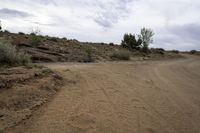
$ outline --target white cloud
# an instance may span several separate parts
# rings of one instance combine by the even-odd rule
[[[23,31],[24,32],[29,32],[31,28],[38,27],[41,29],[43,34],[46,34],[70,38],[75,38],[81,41],[87,41],[110,42],[120,43],[123,34],[127,32],[134,33],[139,33],[140,28],[145,27],[152,28],[156,33],[153,46],[159,47],[163,47],[167,49],[178,49],[183,50],[200,49],[200,45],[199,44],[200,40],[197,36],[200,23],[200,0],[167,0],[163,1],[159,0],[83,0],[36,0],[32,1],[28,0],[5,0],[7,1],[0,0],[1,3],[0,8],[0,18],[3,22],[3,27],[8,30],[15,32]]]

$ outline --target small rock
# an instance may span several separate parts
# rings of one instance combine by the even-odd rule
[[[60,75],[56,74],[52,74],[53,77],[57,79],[62,80],[63,79]]]
[[[4,114],[0,114],[0,118],[4,116]]]
[[[67,72],[68,72],[71,70],[69,69],[64,70]]]
[[[37,73],[35,73],[34,76],[37,77],[40,75]]]

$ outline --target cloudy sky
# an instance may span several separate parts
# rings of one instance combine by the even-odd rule
[[[0,0],[0,18],[3,28],[12,32],[18,32],[20,31],[30,33],[32,29],[39,28],[43,34],[62,37],[73,38],[77,39],[80,41],[109,42],[120,43],[124,33],[139,33],[141,28],[145,27],[153,29],[155,33],[154,40],[154,44],[150,45],[153,47],[162,47],[166,49],[171,49],[188,50],[195,49],[200,50],[200,0]]]

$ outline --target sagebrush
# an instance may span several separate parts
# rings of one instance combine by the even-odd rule
[[[94,60],[92,56],[92,48],[90,46],[86,46],[84,47],[85,55],[83,61],[84,62],[94,62]]]
[[[31,61],[30,56],[22,52],[17,52],[16,48],[10,44],[8,44],[0,42],[0,64],[3,65],[25,65],[30,63]]]
[[[117,51],[113,52],[110,56],[111,59],[116,60],[130,60],[130,52],[126,51]]]
[[[34,34],[31,34],[30,37],[31,44],[34,46],[38,46],[42,41],[40,37]]]

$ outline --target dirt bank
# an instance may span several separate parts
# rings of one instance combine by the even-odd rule
[[[0,132],[9,128],[10,128],[19,124],[30,117],[34,112],[39,107],[44,103],[52,96],[56,93],[62,84],[61,77],[47,68],[41,68],[33,67],[35,68],[20,67],[17,67],[13,68],[4,68],[0,72]]]

